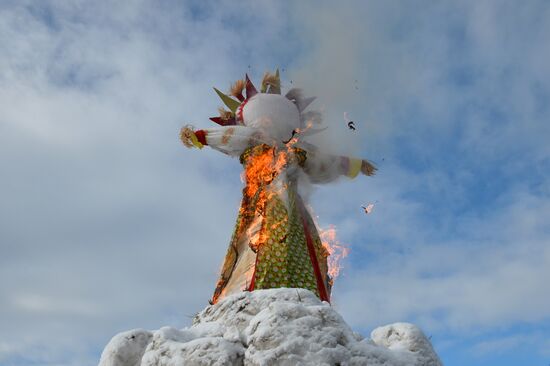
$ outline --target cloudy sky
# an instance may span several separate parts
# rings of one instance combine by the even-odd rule
[[[298,85],[319,98],[313,106],[324,113],[327,133],[319,139],[328,149],[371,158],[380,168],[378,176],[318,187],[310,200],[322,226],[335,225],[340,239],[352,249],[333,291],[333,305],[354,329],[367,336],[374,327],[401,320],[416,323],[426,332],[446,365],[548,365],[550,361],[550,104],[550,4],[546,1],[244,1],[0,1],[0,365],[95,365],[104,346],[116,332],[134,328],[184,327],[208,303],[232,230],[240,198],[240,164],[212,150],[186,150],[178,140],[179,127],[187,123],[208,128],[219,104],[211,86],[225,89],[247,71],[255,81],[278,66],[282,71],[283,89]],[[344,111],[357,123],[355,134],[344,126]],[[372,215],[363,214],[360,205],[376,201]]]

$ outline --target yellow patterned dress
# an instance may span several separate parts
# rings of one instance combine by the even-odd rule
[[[305,151],[298,149],[293,149],[290,154],[286,152],[278,152],[272,147],[264,144],[247,148],[240,158],[245,170],[245,185],[241,206],[236,225],[225,259],[212,301],[216,302],[219,298],[235,290],[248,290],[284,287],[309,289],[318,295],[322,300],[329,301],[331,281],[328,275],[327,257],[329,253],[323,246],[314,223],[297,191],[297,178],[289,173],[288,165],[297,164],[302,167],[307,159]],[[282,160],[284,162],[277,168],[277,162]],[[260,165],[260,172],[253,165]]]

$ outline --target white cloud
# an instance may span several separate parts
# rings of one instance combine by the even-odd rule
[[[335,222],[343,241],[351,244],[353,251],[335,290],[335,303],[352,325],[366,327],[412,318],[432,330],[489,328],[548,319],[550,300],[544,288],[550,262],[546,225],[549,213],[547,124],[550,71],[545,62],[550,52],[546,39],[549,11],[540,1],[521,6],[507,3],[432,4],[419,11],[416,3],[278,4],[252,1],[245,4],[173,4],[82,2],[5,6],[0,11],[0,41],[5,51],[0,54],[0,201],[0,277],[0,309],[1,337],[0,360],[21,355],[50,364],[96,364],[93,354],[117,331],[138,327],[159,328],[159,322],[177,326],[207,303],[233,226],[240,193],[239,164],[211,151],[185,151],[176,140],[179,127],[188,122],[205,128],[218,103],[210,86],[224,87],[247,70],[257,79],[264,70],[285,66],[284,79],[319,97],[316,107],[323,109],[331,132],[324,137],[328,145],[375,159],[381,167],[378,177],[321,188],[314,196],[313,206],[322,223]],[[352,136],[343,123],[343,112],[347,110],[360,129]],[[479,203],[472,189],[485,186],[495,197]],[[491,168],[504,185],[498,192],[484,173]],[[374,214],[364,217],[359,205],[378,199]]]

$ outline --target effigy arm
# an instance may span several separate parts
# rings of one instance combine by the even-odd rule
[[[249,127],[237,125],[238,126],[224,126],[194,131],[193,127],[188,125],[182,128],[180,135],[181,140],[185,146],[191,148],[196,147],[201,149],[205,146],[209,146],[214,149],[231,156],[239,156],[248,147],[264,143],[270,145],[276,143],[265,136],[260,130]]]
[[[352,179],[356,177],[361,173],[364,175],[370,176],[374,175],[377,169],[371,162],[365,159],[319,153],[318,151],[312,152],[308,151],[306,161],[304,165],[304,170],[313,183],[327,183],[333,181],[342,176],[345,176]]]

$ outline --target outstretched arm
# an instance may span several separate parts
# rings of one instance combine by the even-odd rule
[[[272,145],[275,142],[263,135],[260,130],[244,126],[224,126],[194,131],[192,126],[187,125],[180,130],[180,137],[184,145],[190,148],[195,147],[200,149],[205,145],[229,155],[234,156],[239,156],[247,147],[263,143]]]
[[[354,178],[360,173],[369,176],[374,175],[377,169],[372,163],[365,159],[358,159],[349,157],[324,154],[317,152],[308,152],[304,166],[304,170],[313,183],[326,183],[334,180],[341,176],[346,176],[350,178]]]

